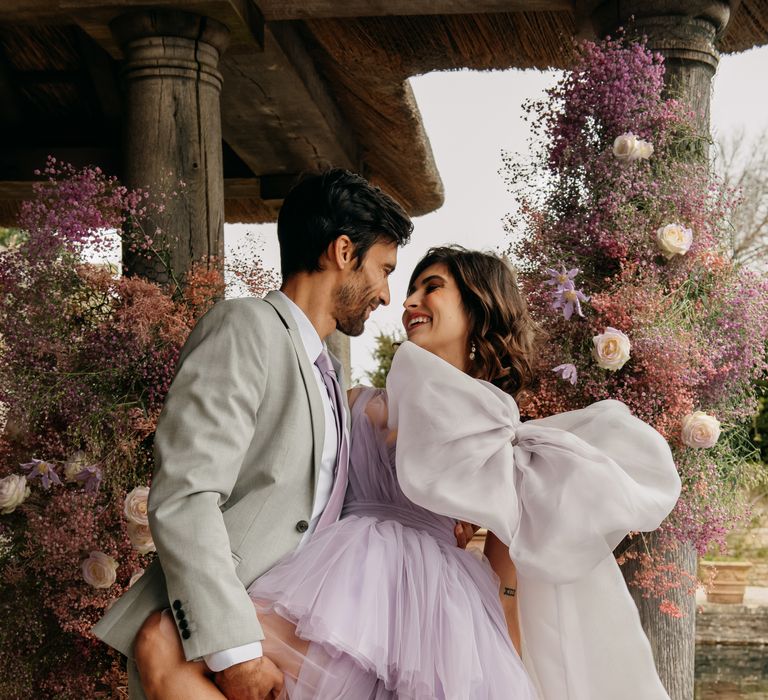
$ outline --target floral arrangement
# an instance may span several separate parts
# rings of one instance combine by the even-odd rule
[[[141,575],[155,552],[147,520],[147,502],[153,467],[152,444],[155,426],[183,343],[195,322],[225,290],[222,275],[212,260],[194,265],[181,286],[165,287],[135,277],[119,277],[111,267],[89,261],[114,248],[116,240],[139,254],[164,259],[165,251],[140,225],[149,213],[161,211],[168,197],[125,188],[96,168],[76,169],[49,159],[33,200],[23,206],[20,217],[21,243],[0,254],[0,397],[4,425],[0,442],[0,604],[4,624],[0,626],[0,698],[56,697],[60,698],[125,697],[125,680],[119,656],[92,636],[89,630],[111,604]],[[240,261],[232,271],[247,282],[269,284],[271,275],[252,272],[253,261]]]
[[[706,158],[706,141],[697,134],[694,118],[680,102],[662,97],[664,70],[662,57],[622,38],[580,45],[578,60],[542,101],[527,105],[536,151],[529,163],[505,155],[505,174],[510,190],[517,195],[518,209],[509,219],[510,254],[518,263],[531,310],[547,337],[541,348],[538,387],[528,395],[524,409],[532,418],[572,409],[606,398],[620,399],[670,441],[683,482],[682,498],[661,531],[666,548],[685,541],[702,553],[712,546],[725,547],[725,535],[745,512],[740,488],[759,478],[747,422],[756,409],[755,382],[764,375],[768,327],[768,284],[765,278],[733,263],[729,251],[729,214],[738,196],[713,179]],[[661,596],[661,609],[673,615],[681,614],[663,592],[682,583],[662,563],[636,547],[624,556],[645,557],[644,573],[634,582]]]

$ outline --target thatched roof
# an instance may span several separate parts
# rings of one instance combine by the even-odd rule
[[[232,45],[221,61],[226,219],[230,222],[272,221],[291,178],[306,169],[336,164],[358,170],[401,200],[412,214],[423,214],[440,206],[443,196],[442,185],[407,77],[435,70],[466,68],[485,69],[565,67],[571,61],[573,36],[584,29],[584,19],[594,0],[257,0],[262,17],[248,11],[248,0],[157,0],[154,4],[207,13],[232,29]],[[95,0],[15,0],[0,7],[0,121],[0,224],[12,222],[19,199],[29,193],[32,174],[49,152],[77,164],[96,163],[120,175],[121,99],[119,84],[120,49],[109,31],[109,22],[126,9],[124,3]],[[768,0],[743,0],[732,4],[731,20],[718,42],[724,52],[740,51],[768,42]],[[131,8],[145,3],[131,0]]]

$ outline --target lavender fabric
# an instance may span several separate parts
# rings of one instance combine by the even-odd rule
[[[322,529],[335,522],[339,517],[343,506],[347,480],[349,456],[349,450],[343,417],[344,413],[344,406],[341,387],[336,376],[336,372],[327,353],[324,349],[314,362],[320,371],[331,401],[334,407],[334,413],[337,435],[337,453],[336,467],[334,471],[334,481],[328,502],[318,521],[317,529]]]
[[[286,696],[292,700],[535,700],[536,692],[508,636],[498,596],[499,582],[485,559],[455,546],[454,519],[437,515],[410,502],[401,491],[396,478],[394,445],[387,444],[385,395],[381,391],[365,390],[352,407],[349,483],[341,520],[315,533],[300,549],[285,558],[248,588],[265,632],[264,653],[275,661],[286,674]]]

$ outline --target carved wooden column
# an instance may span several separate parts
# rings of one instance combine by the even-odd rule
[[[729,2],[719,0],[608,0],[599,4],[592,14],[593,25],[598,35],[613,34],[620,25],[634,34],[647,36],[649,48],[665,56],[665,89],[668,96],[679,98],[690,106],[695,113],[701,135],[709,135],[711,82],[720,59],[714,42],[729,20]],[[694,696],[695,630],[696,611],[695,598],[683,591],[670,591],[668,596],[686,615],[681,619],[672,618],[658,611],[658,601],[645,599],[635,590],[631,590],[650,641],[659,673],[672,700],[691,700]],[[696,553],[691,546],[681,546],[677,552],[667,556],[666,560],[694,576],[696,572]],[[635,564],[631,561],[624,569],[624,576],[630,581],[636,571]],[[652,554],[656,549],[656,538],[646,535]],[[707,150],[703,141],[697,152],[700,157],[707,158]]]
[[[180,195],[170,201],[164,212],[152,215],[144,224],[146,233],[155,239],[167,260],[153,259],[148,261],[123,247],[124,268],[128,274],[137,274],[159,282],[167,282],[172,277],[180,282],[193,262],[216,256],[222,263],[224,251],[224,197],[221,134],[220,96],[222,78],[217,66],[229,36],[228,28],[212,19],[174,10],[143,10],[122,15],[112,22],[111,29],[124,50],[123,76],[125,93],[123,180],[128,187],[150,186],[155,192],[178,190]]]

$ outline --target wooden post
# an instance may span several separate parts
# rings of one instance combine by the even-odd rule
[[[703,136],[709,136],[709,125],[711,83],[719,58],[714,41],[725,27],[729,18],[729,3],[721,0],[609,0],[601,3],[592,14],[593,25],[599,35],[613,34],[619,25],[648,38],[648,48],[665,56],[665,90],[667,95],[683,100],[694,111],[698,128]],[[672,700],[691,700],[694,696],[695,633],[696,613],[695,598],[685,591],[670,591],[667,597],[686,615],[678,620],[660,612],[657,601],[643,598],[637,590],[630,588],[651,645],[659,674]],[[677,551],[664,555],[665,561],[692,575],[696,575],[696,552],[691,545],[681,545]],[[631,560],[623,568],[624,577],[630,582],[637,572],[637,563]],[[655,535],[650,534],[646,538],[650,553],[660,556]],[[703,147],[697,150],[700,157],[707,158],[707,149]]]
[[[338,331],[334,331],[326,340],[329,350],[342,364],[344,376],[344,385],[347,389],[351,387],[351,360],[350,337]]]
[[[119,16],[110,25],[125,54],[123,69],[125,100],[123,147],[123,181],[129,187],[150,187],[154,193],[178,191],[180,196],[172,198],[163,212],[151,215],[143,223],[145,233],[153,239],[161,255],[148,260],[124,246],[123,255],[124,272],[137,274],[157,282],[181,281],[193,262],[216,257],[223,265],[224,243],[224,192],[222,158],[220,100],[222,78],[217,68],[220,56],[227,44],[229,32],[225,26],[209,18],[173,10],[143,10]]]

